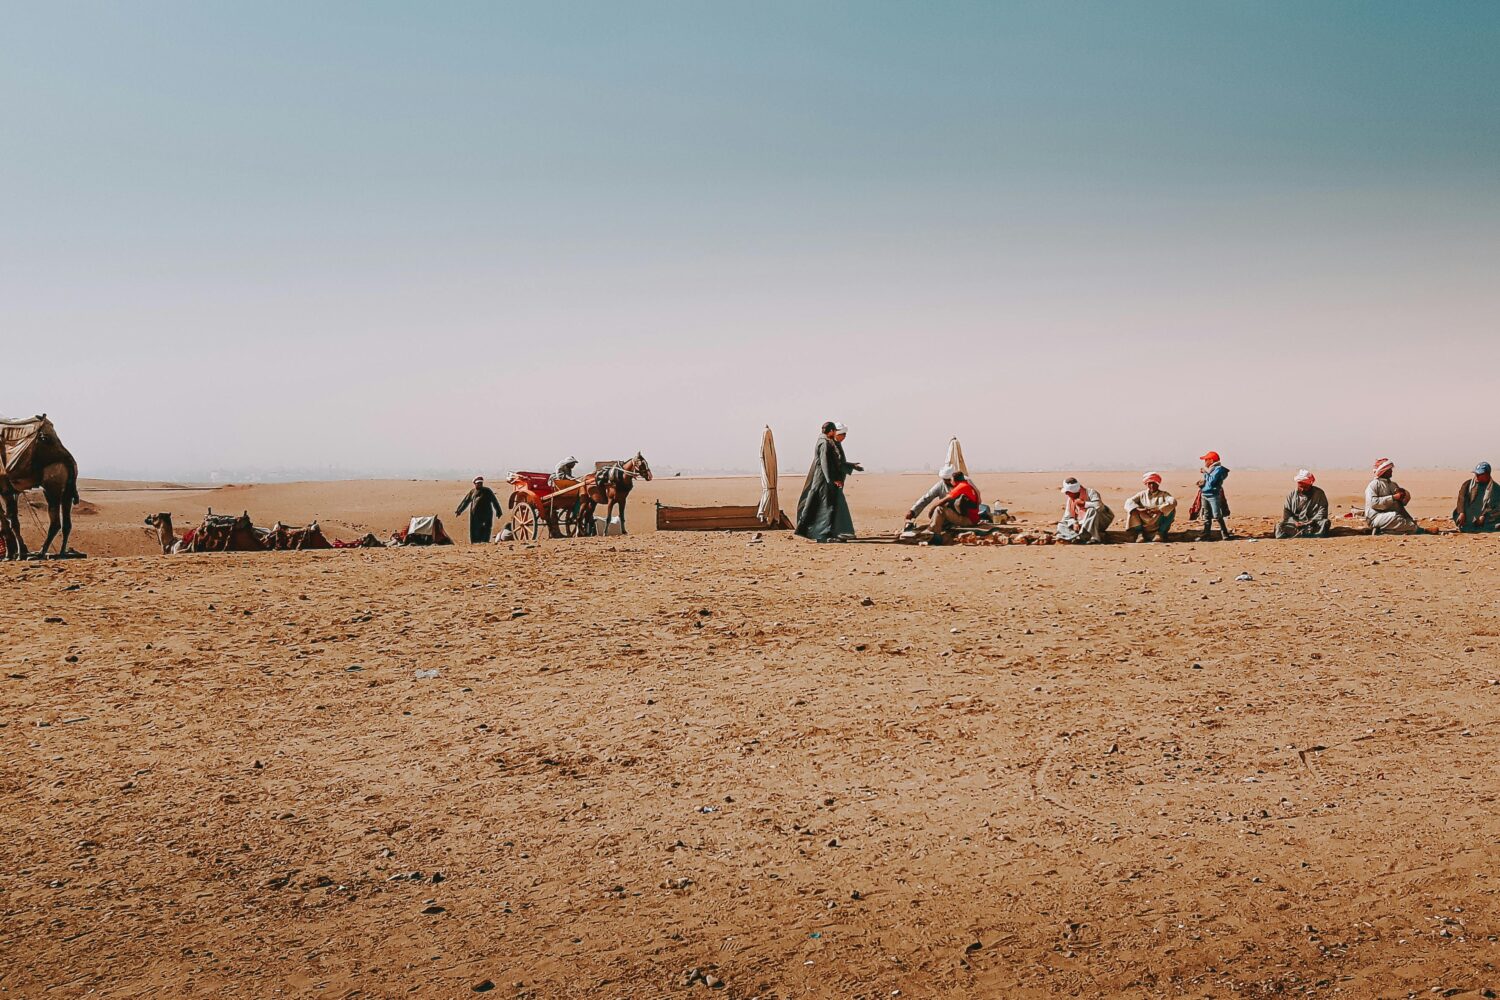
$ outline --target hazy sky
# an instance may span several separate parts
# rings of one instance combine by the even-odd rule
[[[6,347],[0,414],[51,413],[86,474],[159,475],[280,465],[348,472],[543,468],[571,450],[586,461],[644,450],[657,468],[753,468],[762,423],[776,428],[786,469],[800,469],[822,419],[849,421],[851,456],[888,469],[933,465],[955,432],[976,467],[1183,466],[1212,446],[1232,465],[1362,465],[1385,454],[1410,467],[1500,461],[1495,378],[1500,348],[1500,4],[1489,2],[867,2],[77,3],[0,3],[0,324]]]

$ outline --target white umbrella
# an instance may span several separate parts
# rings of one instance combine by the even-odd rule
[[[966,478],[970,475],[959,440],[954,436],[949,443],[945,464],[953,466],[958,471],[963,472]]]
[[[762,466],[762,495],[757,513],[759,520],[763,523],[773,526],[779,522],[781,516],[779,500],[778,475],[778,466],[773,434],[767,425],[763,435],[761,450]]]

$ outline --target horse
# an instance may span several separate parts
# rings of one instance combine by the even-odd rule
[[[625,506],[635,478],[639,477],[651,482],[653,475],[649,465],[639,451],[635,457],[621,463],[615,463],[584,478],[583,492],[585,503],[579,514],[585,525],[592,526],[597,505],[606,504],[605,531],[617,506],[622,534],[626,534]]]
[[[2,532],[6,558],[23,559],[29,556],[19,522],[19,497],[28,490],[41,486],[48,505],[49,527],[44,543],[36,558],[46,558],[53,541],[62,533],[57,558],[68,556],[72,524],[72,506],[80,502],[77,488],[78,470],[76,461],[57,436],[50,421],[42,414],[30,421],[0,421],[0,496],[4,502],[6,530]]]

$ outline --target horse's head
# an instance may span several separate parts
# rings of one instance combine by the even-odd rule
[[[625,464],[626,469],[638,475],[647,481],[651,481],[654,476],[648,462],[647,462],[639,451],[635,457]]]

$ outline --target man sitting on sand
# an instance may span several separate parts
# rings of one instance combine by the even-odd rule
[[[933,503],[942,499],[948,495],[953,488],[953,475],[957,471],[953,465],[944,465],[938,472],[938,481],[912,505],[906,514],[906,521],[915,521]]]
[[[1126,500],[1128,527],[1127,533],[1133,536],[1136,543],[1149,541],[1165,542],[1171,525],[1175,518],[1176,500],[1171,494],[1161,488],[1162,478],[1159,473],[1151,472],[1143,477],[1144,490]]]
[[[1062,488],[1065,504],[1064,515],[1057,528],[1056,535],[1059,540],[1086,544],[1101,543],[1105,541],[1105,532],[1115,517],[1110,508],[1103,504],[1100,494],[1095,490],[1084,487],[1076,478],[1068,477]]]
[[[1389,534],[1421,534],[1425,532],[1408,512],[1406,506],[1410,501],[1412,495],[1393,480],[1394,463],[1386,458],[1376,460],[1373,470],[1375,477],[1367,487],[1365,498],[1365,516],[1372,535]]]
[[[1275,538],[1282,539],[1304,537],[1327,537],[1331,529],[1329,503],[1325,492],[1315,485],[1315,476],[1311,471],[1304,469],[1297,472],[1294,488],[1285,499],[1282,519],[1275,528]]]
[[[1453,515],[1454,522],[1461,532],[1470,533],[1500,531],[1500,500],[1491,472],[1491,465],[1486,460],[1475,467],[1473,477],[1462,484],[1459,490]]]
[[[934,505],[927,531],[935,545],[941,542],[947,532],[974,527],[980,522],[981,497],[977,489],[962,472],[954,471],[951,475],[952,489]]]

